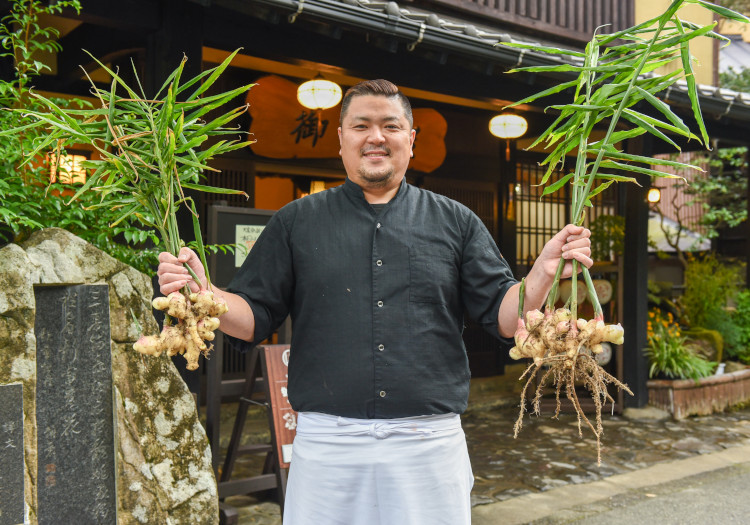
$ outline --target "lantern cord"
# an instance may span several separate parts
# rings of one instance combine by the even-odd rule
[[[293,23],[297,20],[298,15],[302,13],[304,6],[304,0],[299,0],[298,5],[297,11],[289,16],[288,19],[289,23]]]
[[[413,51],[416,47],[423,39],[426,27],[425,23],[421,21],[417,40],[407,45],[407,48],[409,52]]]

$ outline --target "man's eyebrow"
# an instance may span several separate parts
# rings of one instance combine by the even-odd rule
[[[352,121],[358,122],[362,121],[366,122],[370,122],[374,120],[378,120],[382,122],[391,122],[396,121],[397,123],[400,119],[399,117],[394,115],[395,116],[387,116],[380,119],[373,119],[369,117],[365,116],[352,116]]]

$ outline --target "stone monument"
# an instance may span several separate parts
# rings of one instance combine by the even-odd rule
[[[69,491],[89,492],[89,508],[80,510],[77,523],[116,523],[109,517],[114,511],[117,524],[218,523],[218,501],[209,445],[192,396],[168,357],[143,357],[131,349],[139,334],[133,315],[148,334],[158,331],[150,307],[151,279],[63,230],[54,228],[37,232],[21,245],[11,244],[0,249],[0,380],[0,439],[9,446],[0,453],[0,525],[23,523],[55,523],[45,517],[46,498],[63,478]],[[90,465],[72,468],[57,448],[77,432],[89,434]],[[84,339],[79,347],[67,340],[64,326],[56,328],[46,307],[65,308],[66,326],[79,314]],[[79,295],[76,301],[77,314],[70,313],[71,299],[64,306],[55,294],[67,294],[73,289]],[[46,350],[47,338],[64,342],[64,352],[55,357]],[[79,413],[69,406],[79,394],[88,398],[89,409]],[[93,481],[80,479],[86,474],[76,474],[75,468],[96,469]],[[96,319],[109,303],[109,328]],[[111,390],[107,389],[106,350],[110,349]],[[85,417],[94,419],[95,428],[74,425]],[[109,431],[106,422],[109,402],[114,419]],[[68,416],[69,426],[58,427],[59,415]],[[57,386],[48,381],[57,371]],[[54,495],[58,503],[67,496]],[[53,285],[66,285],[55,292]],[[105,441],[113,440],[111,449]],[[85,518],[87,512],[95,518]]]

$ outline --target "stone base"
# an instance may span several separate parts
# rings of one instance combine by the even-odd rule
[[[648,380],[647,385],[650,404],[671,413],[673,418],[679,420],[691,415],[708,415],[715,412],[721,412],[727,408],[750,400],[750,368],[738,371],[696,380]]]

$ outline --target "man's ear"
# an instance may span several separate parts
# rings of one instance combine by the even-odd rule
[[[342,128],[338,126],[337,130],[339,141],[340,146],[339,153],[340,157],[342,155],[342,151],[341,149],[343,145],[342,142]]]

